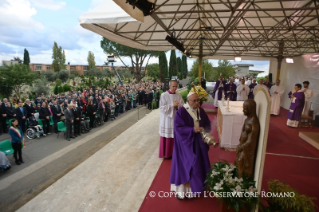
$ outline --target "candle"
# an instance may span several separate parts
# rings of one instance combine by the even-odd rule
[[[227,111],[229,111],[229,96],[227,99]]]

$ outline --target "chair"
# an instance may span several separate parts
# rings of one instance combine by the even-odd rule
[[[53,126],[54,125],[53,116],[50,116],[50,126]]]
[[[1,141],[0,144],[0,151],[1,151],[7,155],[13,154],[14,150],[12,148],[11,141],[9,140],[3,140],[5,141]]]
[[[57,137],[58,138],[59,137],[59,133],[62,132],[64,132],[64,136],[66,132],[66,127],[64,123],[64,122],[61,121],[57,123],[58,132]]]
[[[41,119],[38,119],[36,120],[43,130],[43,124]]]
[[[312,128],[312,124],[313,118],[311,116],[301,115],[301,118],[299,123],[299,127],[309,127],[310,129]]]

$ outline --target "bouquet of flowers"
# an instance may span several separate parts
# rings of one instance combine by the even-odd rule
[[[191,88],[190,92],[194,92],[198,94],[200,101],[200,105],[201,105],[208,100],[208,96],[209,94],[207,93],[205,89],[200,86],[195,86],[193,82],[192,85],[192,90]]]
[[[214,163],[212,168],[209,172],[207,176],[206,182],[208,186],[209,191],[214,192],[215,197],[224,201],[227,206],[228,204],[228,209],[233,208],[238,212],[240,207],[247,210],[246,205],[250,208],[255,207],[259,200],[258,194],[255,185],[255,181],[247,178],[243,175],[243,178],[238,178],[237,170],[235,165],[227,162],[223,162],[219,161],[220,162]]]

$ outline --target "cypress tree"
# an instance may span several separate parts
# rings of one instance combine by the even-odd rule
[[[24,48],[24,57],[23,64],[28,65],[29,65],[30,61],[29,53],[26,48],[25,50]]]
[[[160,74],[160,78],[161,82],[163,82],[165,77],[166,78],[169,77],[168,68],[167,60],[165,52],[160,52],[159,57],[159,62]]]
[[[171,78],[173,76],[177,76],[176,58],[176,55],[175,50],[171,50],[170,60],[169,65],[169,78]]]
[[[182,61],[180,57],[178,57],[176,61],[177,63],[176,62],[177,66],[177,75],[179,79],[183,79],[182,72]]]

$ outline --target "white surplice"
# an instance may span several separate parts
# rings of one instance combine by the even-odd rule
[[[248,86],[253,82],[249,79],[250,80],[248,80],[244,83]]]
[[[310,107],[309,109],[310,105],[309,100],[313,95],[313,91],[310,89],[309,88],[305,89],[306,91],[304,92],[305,96],[305,103],[304,108],[302,114],[303,115],[309,116],[308,115],[309,111]]]
[[[269,92],[269,91],[268,87],[262,84],[263,85],[257,84],[254,88],[253,92],[255,96],[256,91],[261,87],[265,88],[265,90]]]
[[[179,103],[178,108],[183,107],[184,103],[182,96],[178,93],[172,94],[170,94],[168,92],[162,93],[160,99],[160,120],[159,133],[161,137],[170,138],[174,138],[174,121],[175,115],[177,111],[174,107],[174,101],[179,101]]]
[[[248,99],[248,94],[249,96],[250,89],[247,85],[243,84],[240,84],[237,88],[236,90],[237,94],[237,101],[244,101]]]
[[[284,87],[279,85],[280,86],[274,85],[273,85],[270,90],[271,100],[271,107],[270,114],[277,115],[278,115],[280,111],[281,97],[283,95],[284,91]],[[274,93],[277,92],[277,94]]]

